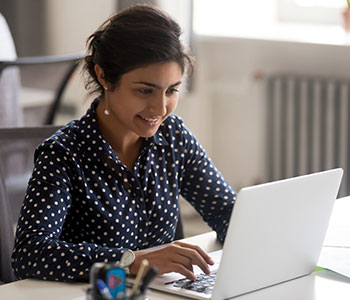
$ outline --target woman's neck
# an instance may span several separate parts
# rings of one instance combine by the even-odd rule
[[[132,170],[137,159],[139,155],[143,141],[143,138],[137,136],[132,132],[125,132],[116,122],[111,115],[107,116],[104,113],[104,109],[100,102],[96,109],[96,114],[99,128],[102,134],[106,140],[115,152],[122,163]]]

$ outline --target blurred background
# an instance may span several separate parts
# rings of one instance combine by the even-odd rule
[[[346,0],[254,0],[248,1],[226,0],[164,0],[142,1],[110,0],[0,0],[0,12],[8,24],[17,57],[60,55],[84,51],[86,38],[109,16],[119,10],[139,2],[156,4],[174,17],[182,25],[184,42],[192,49],[197,61],[196,73],[187,83],[187,88],[183,90],[176,113],[181,116],[200,141],[217,167],[237,192],[242,187],[336,167],[344,167],[345,173],[339,197],[349,195],[350,151],[350,35],[347,20],[349,14]],[[86,92],[80,72],[76,72],[64,94],[63,101],[56,112],[54,123],[59,125],[81,116],[86,110],[92,99]],[[51,101],[44,88],[52,79],[46,75],[44,87],[30,91],[28,100],[20,99],[23,110],[24,126],[31,126],[41,122],[40,114],[44,114]],[[185,221],[185,232],[187,236],[208,230],[187,204],[183,202],[182,211]],[[38,77],[30,73],[21,82],[32,81]]]

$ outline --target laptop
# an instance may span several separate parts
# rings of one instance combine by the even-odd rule
[[[241,189],[237,196],[236,202],[231,217],[223,249],[209,254],[216,263],[211,269],[211,278],[205,278],[206,285],[198,288],[196,281],[191,282],[180,274],[170,273],[159,276],[150,284],[150,288],[195,299],[212,299],[216,300],[227,299],[254,291],[306,275],[314,271],[319,257],[334,203],[340,186],[343,170],[339,168],[321,172],[249,187]],[[195,267],[197,274],[202,273],[200,269]],[[213,288],[207,287],[212,282]],[[197,279],[204,275],[196,275]]]

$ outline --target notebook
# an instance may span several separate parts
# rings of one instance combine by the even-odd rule
[[[211,272],[217,274],[211,280],[206,279],[207,283],[213,280],[214,285],[213,289],[196,289],[200,292],[186,289],[194,284],[177,273],[170,273],[159,276],[151,283],[150,288],[195,299],[212,299],[217,300],[226,299],[254,291],[306,275],[314,271],[318,260],[334,203],[340,186],[343,170],[340,168],[244,188],[238,193],[236,201],[231,217],[223,249],[217,252],[209,254],[216,263]],[[200,268],[195,268],[197,272],[201,273]]]

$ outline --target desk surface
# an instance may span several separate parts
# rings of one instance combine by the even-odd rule
[[[350,300],[350,279],[332,272],[322,270],[301,278],[293,280],[235,298],[238,300],[326,300],[332,299],[341,300]],[[19,300],[36,300],[40,299],[61,300],[70,300],[84,296],[88,284],[80,283],[68,283],[44,281],[27,279],[0,286],[0,299]],[[214,251],[220,249],[220,245],[216,240],[216,234],[212,232],[207,233],[185,239],[185,241],[191,243],[199,245],[208,252]],[[150,300],[155,299],[184,299],[179,297],[158,292],[150,291]]]
[[[26,279],[0,286],[0,299],[19,300],[37,300],[41,299],[60,300],[70,300],[84,295],[89,284],[83,283],[69,283],[45,281],[30,279]],[[212,232],[207,233],[184,239],[186,242],[199,245],[204,249],[209,252],[217,250],[221,248],[221,245],[216,241],[216,233]],[[169,299],[180,298],[158,292],[152,292],[149,294],[154,295],[155,299]]]
[[[331,299],[342,300],[350,300],[350,281],[343,277],[331,272],[323,271],[319,271],[310,275],[252,293],[235,298],[238,300],[327,300]],[[9,284],[0,287],[0,299],[13,300],[37,300],[41,299],[60,300],[71,300],[83,296],[88,285],[79,283],[70,284],[59,282],[52,282],[27,279]],[[179,297],[173,296],[151,291],[149,294],[150,300],[157,299],[184,299]]]

